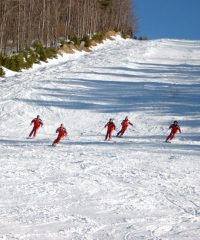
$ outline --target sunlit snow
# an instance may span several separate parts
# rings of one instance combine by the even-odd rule
[[[147,41],[125,40],[117,37],[115,41],[110,40],[96,47],[89,53],[81,52],[61,57],[46,64],[37,65],[32,69],[16,74],[7,70],[7,77],[0,79],[0,220],[0,239],[5,240],[187,240],[200,240],[200,41],[170,40],[166,39]],[[133,123],[133,127],[129,127],[123,138],[115,138],[116,132],[110,142],[104,141],[105,131],[104,126],[110,118],[114,119],[118,131],[126,115]],[[36,139],[26,139],[32,128],[29,122],[39,114],[45,124],[40,130]],[[168,127],[175,120],[179,121],[182,131],[170,144],[165,142],[165,138],[169,134]],[[70,135],[55,147],[50,146],[56,137],[55,130],[63,122]]]

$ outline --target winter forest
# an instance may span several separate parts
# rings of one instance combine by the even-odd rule
[[[57,45],[62,39],[67,40],[74,36],[79,37],[86,35],[92,35],[97,32],[104,32],[112,30],[119,31],[128,34],[132,34],[135,30],[135,23],[133,19],[131,0],[52,0],[0,0],[0,52],[5,54],[6,53],[18,52],[30,46],[36,40],[40,40],[45,47],[56,47]]]

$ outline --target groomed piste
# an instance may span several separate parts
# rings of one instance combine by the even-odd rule
[[[69,54],[39,65],[35,65],[33,69],[17,73],[6,71],[6,78],[0,78],[0,235],[0,239],[9,240],[142,240],[177,240],[200,239],[200,87],[200,41],[193,41],[164,39],[149,41],[140,41],[116,37],[114,41],[108,40],[94,48],[91,52],[80,52]],[[43,119],[44,126],[39,131],[36,139],[26,139],[32,128],[29,122],[38,115]],[[170,132],[168,128],[175,120],[179,122],[182,132],[175,137],[170,145],[164,141]],[[57,135],[55,132],[62,122],[69,134],[54,148],[52,144]],[[114,120],[116,128],[111,141],[104,141],[106,131],[104,127],[110,118]],[[115,136],[121,127],[121,122],[127,115],[134,126],[129,127],[121,139]]]

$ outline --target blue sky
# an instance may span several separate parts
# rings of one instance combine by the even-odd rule
[[[168,38],[179,39],[183,39],[200,40],[200,0],[133,0],[135,7],[135,14],[137,18],[138,26],[138,32],[135,34],[138,36],[143,36],[149,39]]]

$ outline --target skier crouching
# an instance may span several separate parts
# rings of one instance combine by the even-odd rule
[[[105,137],[105,141],[106,140],[110,141],[112,137],[112,133],[116,128],[115,123],[114,125],[113,119],[109,119],[109,122],[103,127],[106,128],[107,126],[107,132]]]
[[[121,126],[122,126],[120,131],[117,133],[117,137],[119,137],[123,136],[123,135],[128,128],[129,125],[133,126],[132,122],[130,122],[127,116],[126,116],[124,120],[121,122]]]
[[[43,127],[43,121],[41,120],[39,115],[37,115],[37,117],[32,120],[30,125],[34,124],[33,125],[33,128],[29,135],[29,138],[31,138],[33,134],[33,138],[35,138],[40,127]]]
[[[65,128],[63,124],[62,123],[58,129],[57,127],[56,133],[58,133],[58,135],[56,139],[54,141],[52,145],[53,146],[54,146],[59,143],[61,139],[63,139],[66,135],[67,137],[68,133]]]
[[[181,131],[180,126],[179,126],[177,121],[174,121],[173,124],[172,123],[169,127],[170,130],[171,128],[171,133],[169,135],[166,139],[166,142],[170,142],[175,136],[177,133],[177,132],[181,133]]]

